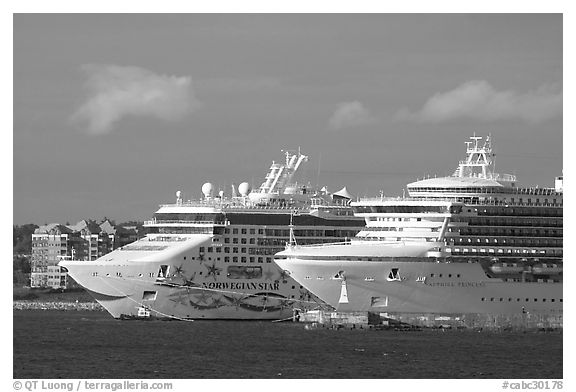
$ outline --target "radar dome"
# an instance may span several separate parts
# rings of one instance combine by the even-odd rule
[[[251,189],[250,190],[250,186],[247,182],[243,182],[238,186],[238,190],[242,196],[247,196]]]
[[[205,197],[209,197],[212,194],[213,186],[211,183],[207,182],[208,183],[203,184],[202,189],[202,193],[203,193]]]
[[[179,189],[176,193],[176,197],[179,198],[181,198],[181,195],[182,193]]]

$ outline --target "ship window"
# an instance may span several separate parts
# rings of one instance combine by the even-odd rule
[[[241,234],[247,234],[247,230],[248,229],[245,228],[241,229]]]
[[[226,237],[224,240],[225,243],[229,243],[230,242],[230,238]]]
[[[222,249],[220,247],[216,247],[215,249],[216,253],[221,253]]]
[[[271,263],[272,262],[272,258],[270,257],[266,257],[266,263]]]
[[[258,259],[258,263],[263,263],[263,257],[258,257],[257,261]]]
[[[142,300],[150,300],[152,301],[156,299],[157,292],[155,291],[144,291],[143,293]]]
[[[232,230],[232,234],[238,234],[238,230],[239,229],[235,228]]]
[[[400,281],[401,279],[399,273],[399,269],[397,268],[392,268],[387,278],[387,280],[392,281]]]
[[[233,279],[261,279],[262,275],[262,267],[246,266],[231,266],[227,268],[227,274],[228,278]]]
[[[246,257],[242,256],[241,258],[241,262],[244,263],[246,263]]]
[[[226,263],[230,262],[230,260],[229,256],[225,256],[224,258],[224,262]]]
[[[235,244],[239,243],[238,242],[238,238],[233,238],[233,241],[231,241]]]
[[[164,278],[168,276],[169,268],[169,266],[167,265],[161,265],[158,272],[158,277],[160,278]]]

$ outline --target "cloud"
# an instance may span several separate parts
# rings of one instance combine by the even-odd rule
[[[348,102],[340,103],[335,111],[329,119],[329,128],[336,130],[362,126],[372,124],[377,121],[375,117],[358,101]]]
[[[168,121],[178,121],[199,107],[200,103],[196,100],[191,89],[191,78],[156,74],[146,69],[130,66],[102,65],[89,64],[81,67],[87,77],[85,86],[88,94],[84,102],[71,117],[71,121],[80,128],[91,134],[103,134],[110,133],[121,119],[127,116],[146,116]]]
[[[512,90],[498,91],[486,81],[468,81],[450,91],[436,94],[428,99],[420,111],[414,112],[404,109],[398,113],[397,118],[403,120],[440,123],[456,119],[464,118],[487,122],[502,120],[520,120],[530,123],[538,123],[562,114],[562,91],[554,86],[546,85],[542,86],[536,90],[521,94]]]

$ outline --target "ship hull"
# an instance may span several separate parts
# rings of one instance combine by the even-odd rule
[[[479,263],[450,263],[421,260],[410,262],[318,261],[309,261],[296,258],[276,260],[276,263],[315,295],[341,312],[363,311],[411,314],[480,314],[503,315],[538,314],[554,316],[562,316],[562,283],[543,282],[509,282],[487,276]],[[340,270],[344,278],[335,278]],[[395,276],[389,275],[395,269]]]
[[[166,319],[237,319],[274,320],[291,319],[294,313],[294,309],[307,310],[326,308],[325,305],[311,299],[309,294],[303,294],[305,298],[290,298],[289,288],[297,284],[292,279],[282,280],[272,275],[258,282],[246,282],[222,278],[197,279],[196,283],[184,281],[176,276],[163,279],[151,277],[161,264],[148,262],[142,263],[132,262],[122,266],[109,265],[81,261],[63,263],[72,278],[81,285],[115,318],[137,318],[142,309],[148,310],[150,317]]]

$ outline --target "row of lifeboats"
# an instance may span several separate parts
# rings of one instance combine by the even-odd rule
[[[498,274],[516,274],[525,272],[530,273],[534,275],[557,275],[562,274],[563,270],[562,265],[556,264],[548,264],[544,263],[536,264],[532,266],[515,263],[496,263],[488,267],[492,272]]]

